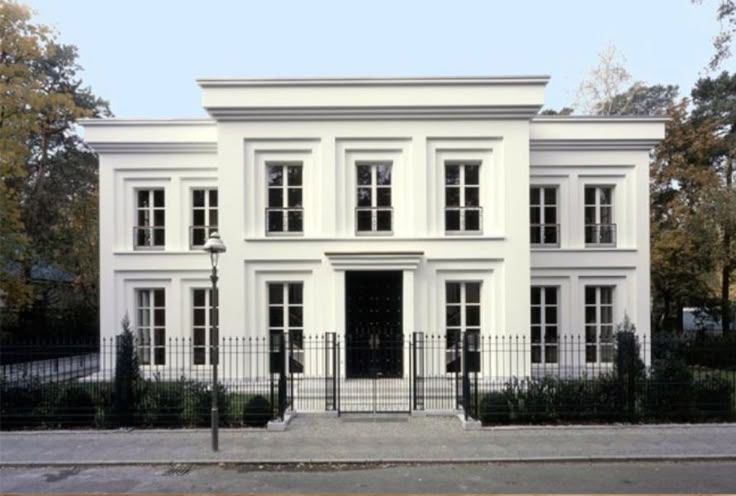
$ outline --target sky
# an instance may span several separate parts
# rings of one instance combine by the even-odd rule
[[[546,107],[559,108],[573,103],[577,86],[596,64],[598,53],[611,43],[626,57],[626,65],[634,80],[650,83],[675,84],[687,95],[712,55],[712,39],[720,28],[715,18],[717,0],[704,0],[701,6],[686,0],[456,0],[438,1],[380,0],[360,1],[304,0],[300,1],[244,0],[20,0],[36,11],[36,20],[55,28],[61,43],[77,45],[83,80],[97,95],[109,101],[116,118],[170,118],[205,117],[196,77],[400,76],[551,75],[546,92]],[[722,66],[731,71],[736,70],[735,57]]]

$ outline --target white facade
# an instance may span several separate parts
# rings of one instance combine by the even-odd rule
[[[644,336],[649,334],[650,311],[648,162],[650,149],[664,136],[664,120],[648,118],[539,117],[546,77],[494,78],[232,80],[200,80],[204,105],[212,120],[139,121],[110,119],[84,121],[86,140],[100,155],[100,304],[102,337],[117,335],[121,318],[128,312],[135,327],[140,325],[141,290],[163,289],[166,301],[144,303],[145,312],[166,314],[162,321],[143,323],[168,337],[193,337],[194,288],[209,288],[210,261],[200,248],[191,246],[191,226],[197,222],[193,190],[217,189],[217,229],[229,249],[220,259],[220,330],[222,336],[267,336],[274,323],[269,321],[269,283],[301,283],[303,295],[301,331],[308,336],[331,331],[346,337],[346,274],[355,271],[400,272],[400,332],[406,335],[416,331],[442,335],[447,332],[448,282],[480,283],[480,334],[487,336],[530,336],[532,326],[548,325],[532,315],[531,286],[554,288],[557,335],[586,336],[586,288],[599,288],[592,318],[617,324],[626,312]],[[541,187],[551,188],[554,199],[544,207],[546,245],[534,245],[530,201]],[[304,223],[301,232],[269,233],[266,208],[291,206]],[[379,208],[356,211],[360,196],[371,207],[389,206],[390,228],[380,231]],[[390,167],[390,201],[377,190],[389,186],[371,166]],[[278,184],[277,166],[300,187],[289,204],[289,184]],[[366,222],[371,232],[358,232],[358,216]],[[289,211],[274,210],[274,219],[283,214],[288,228]],[[455,230],[455,218],[464,218],[465,225]],[[461,326],[476,325],[463,317]]]

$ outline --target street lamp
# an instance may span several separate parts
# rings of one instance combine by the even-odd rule
[[[219,254],[226,252],[226,247],[217,232],[212,232],[209,238],[202,249],[210,254],[212,269],[212,273],[210,277],[212,285],[210,316],[211,333],[210,334],[210,359],[212,366],[212,389],[211,412],[212,446],[212,451],[218,451],[218,434],[219,422],[218,399],[218,373],[219,351],[218,347],[219,339],[218,325],[219,315],[219,302],[217,286],[218,277],[217,270]]]

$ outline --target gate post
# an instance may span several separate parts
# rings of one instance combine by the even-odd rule
[[[424,355],[423,351],[424,345],[424,334],[420,332],[415,332],[413,337],[412,346],[412,350],[413,358],[412,362],[413,394],[413,410],[424,410],[424,385],[423,381],[424,371]]]
[[[336,374],[337,369],[336,360],[336,335],[333,331],[325,334],[324,359],[325,387],[325,409],[328,411],[333,411],[337,409],[336,394],[336,383],[337,379]]]

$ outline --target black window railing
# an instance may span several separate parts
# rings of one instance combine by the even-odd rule
[[[195,225],[189,227],[189,241],[190,249],[202,248],[212,233],[218,230],[218,226]]]
[[[482,232],[482,207],[478,206],[447,206],[445,209],[445,232],[448,234],[478,234]]]
[[[393,208],[390,206],[380,206],[374,207],[364,206],[360,206],[355,208],[356,222],[356,232],[359,234],[391,234],[393,231]]]
[[[616,246],[616,224],[585,224],[585,244],[588,246]]]
[[[539,246],[547,246],[560,247],[560,224],[531,224],[530,229],[530,241],[532,245]]]
[[[165,244],[165,226],[135,226],[133,229],[133,243],[136,250],[154,250],[163,249]]]
[[[265,209],[266,232],[270,235],[299,235],[303,234],[304,207],[269,207]]]

